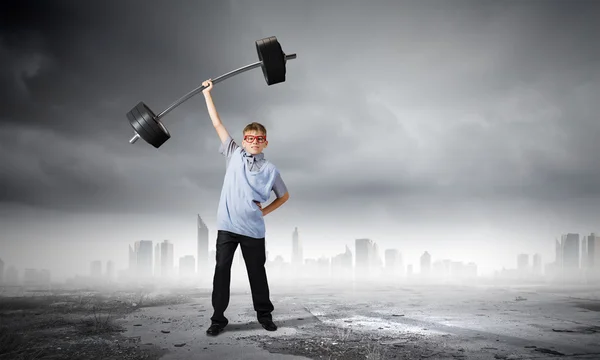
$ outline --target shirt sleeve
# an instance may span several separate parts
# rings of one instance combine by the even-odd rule
[[[273,190],[277,198],[281,198],[287,192],[288,192],[287,188],[280,174],[278,173],[273,186]]]
[[[232,139],[230,135],[225,141],[221,143],[219,148],[219,152],[226,157],[229,158],[239,146],[233,139]]]

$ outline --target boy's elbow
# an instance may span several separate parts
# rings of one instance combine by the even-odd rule
[[[286,202],[289,198],[290,197],[289,192],[286,192],[281,198],[283,202]]]

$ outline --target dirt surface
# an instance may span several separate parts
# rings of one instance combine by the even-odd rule
[[[428,358],[443,354],[444,350],[434,351],[436,344],[426,344],[422,336],[415,334],[407,334],[400,336],[382,336],[376,333],[369,335],[338,327],[319,324],[295,336],[287,336],[267,339],[263,336],[253,336],[243,338],[256,341],[272,353],[301,355],[313,359],[375,360],[386,359],[413,359]],[[451,354],[445,354],[457,358],[465,357],[459,353]]]
[[[159,306],[186,302],[186,295],[153,294],[143,290],[110,292],[88,291],[41,291],[25,293],[15,296],[0,296],[0,359],[20,360],[49,359],[158,359],[167,352],[151,344],[140,344],[139,338],[127,338],[122,335],[123,328],[114,321],[143,307]]]
[[[392,289],[338,290],[334,292],[311,293],[309,297],[291,292],[286,297],[279,297],[277,308],[282,309],[282,314],[292,314],[294,306],[306,309],[305,315],[280,322],[281,327],[292,326],[298,330],[295,334],[282,336],[243,336],[242,339],[255,341],[264,349],[272,353],[300,355],[312,359],[475,359],[479,360],[512,359],[600,359],[600,331],[596,309],[598,291],[592,288],[582,289],[578,295],[576,289],[547,287],[533,288],[438,286],[414,286]],[[291,307],[283,309],[284,303]]]
[[[52,292],[27,292],[0,298],[0,359],[150,359],[173,360],[200,359],[288,360],[309,359],[368,359],[474,359],[479,360],[514,359],[600,359],[598,304],[600,300],[600,289],[534,288],[437,286],[412,286],[357,288],[311,288],[311,292],[301,291],[304,287],[278,287],[272,297],[275,307],[274,319],[280,329],[269,333],[257,323],[250,292],[246,289],[233,290],[227,313],[230,323],[225,332],[216,337],[206,336],[211,308],[209,290],[196,288],[146,289],[123,289],[116,291],[56,290]]]

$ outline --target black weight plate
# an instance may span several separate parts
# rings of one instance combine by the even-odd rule
[[[153,145],[157,148],[159,147],[171,137],[168,131],[160,121],[156,119],[156,116],[148,106],[142,102],[140,102],[137,107],[141,115],[145,118],[146,122],[154,132],[155,138]]]
[[[286,77],[285,56],[279,43],[275,37],[269,37],[256,41],[256,47],[259,58],[263,63],[263,72],[265,76],[265,79],[268,85],[273,85],[279,83],[284,82]]]
[[[268,52],[267,52],[263,50],[267,47],[266,43],[266,39],[261,39],[257,41],[256,42],[257,52],[259,56],[259,60],[263,62],[262,63],[261,69],[263,73],[265,80],[266,81],[269,86],[270,84],[269,71],[268,73],[267,68],[267,66],[272,63],[271,62]]]
[[[132,110],[132,112],[139,123],[139,124],[144,130],[148,135],[148,137],[147,142],[153,146],[155,146],[155,139],[157,135],[153,129],[152,128],[150,123],[148,122],[148,118],[146,117],[140,112],[139,107],[136,106],[136,108]]]
[[[271,60],[274,65],[270,68],[275,72],[274,76],[279,77],[280,81],[281,82],[285,81],[286,68],[286,64],[285,55],[283,52],[282,48],[276,37],[272,36],[273,37],[268,38],[269,43],[268,47]]]
[[[169,132],[159,119],[157,119],[156,114],[153,113],[153,112],[145,103],[141,102],[138,106],[148,113],[152,120],[153,120],[152,124],[156,126],[153,126],[153,127],[157,133],[164,137],[166,137],[165,141],[171,137]]]
[[[140,123],[144,128],[149,135],[150,133],[150,138],[148,142],[149,143],[156,148],[159,148],[170,136],[162,131],[162,129],[157,123],[152,115],[152,113],[149,108],[142,103],[135,107],[134,115],[136,111],[139,115],[137,118]]]
[[[147,107],[144,106],[143,102],[140,102],[136,107],[136,109],[140,115],[139,119],[144,119],[140,121],[149,133],[151,133],[154,137],[159,136],[160,132],[157,128],[157,124],[153,121],[153,117],[151,111],[149,112]]]
[[[155,147],[157,133],[153,130],[152,125],[149,121],[149,117],[145,114],[141,112],[138,104],[132,111],[132,113],[139,124],[144,130],[148,136],[147,142]]]
[[[273,50],[271,53],[272,61],[275,60],[274,63],[277,66],[272,66],[272,68],[275,73],[274,75],[276,83],[284,82],[286,78],[286,64],[285,55],[282,49],[280,44],[275,37],[271,37],[272,48]]]
[[[137,119],[140,115],[136,105],[132,110],[127,113],[127,117],[131,125],[134,129],[137,134],[144,140],[150,144],[153,140],[153,134],[149,133],[146,129]]]
[[[274,37],[264,38],[262,47],[263,53],[263,58],[265,58],[265,65],[263,70],[266,72],[267,85],[271,85],[276,84],[285,81],[285,72],[283,75],[283,80],[282,77],[281,70],[283,63],[280,64],[277,57],[277,53],[278,43]]]

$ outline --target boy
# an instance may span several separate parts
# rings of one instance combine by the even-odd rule
[[[246,126],[243,131],[242,148],[233,140],[221,122],[210,93],[213,87],[211,79],[202,83],[206,87],[203,91],[210,117],[221,142],[220,151],[226,158],[227,167],[220,199],[217,215],[216,263],[213,283],[212,304],[214,311],[207,334],[214,336],[219,334],[229,322],[224,313],[229,303],[231,268],[234,254],[239,243],[246,266],[251,289],[254,308],[259,322],[267,331],[275,331],[278,327],[273,323],[271,314],[274,308],[271,302],[265,267],[266,260],[265,239],[265,225],[263,217],[275,210],[289,199],[288,191],[276,167],[264,158],[263,150],[267,147],[266,130],[263,125],[254,122]],[[273,190],[278,198],[263,209],[261,204],[268,200]]]

